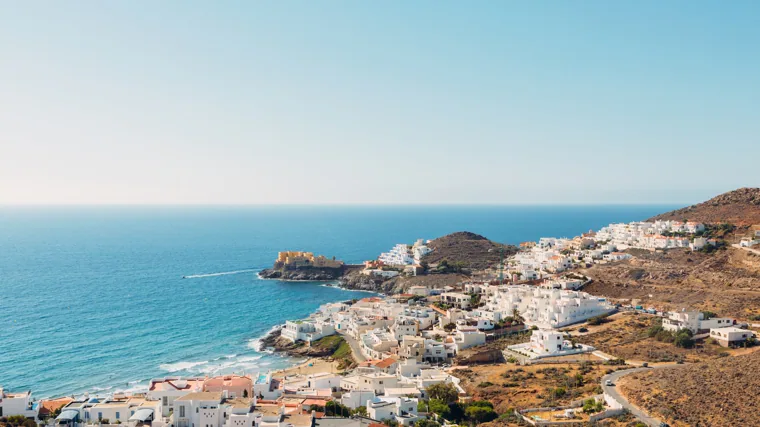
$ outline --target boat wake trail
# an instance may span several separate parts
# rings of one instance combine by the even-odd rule
[[[225,272],[212,273],[204,274],[189,275],[181,277],[184,279],[189,279],[200,278],[220,276],[238,274],[257,271],[257,269],[247,269],[243,270],[240,270]]]

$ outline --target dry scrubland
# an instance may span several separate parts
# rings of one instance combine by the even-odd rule
[[[710,254],[696,253],[681,248],[664,252],[637,251],[634,258],[628,261],[594,266],[582,272],[595,280],[583,290],[593,294],[619,299],[639,299],[644,306],[655,305],[663,309],[677,309],[688,307],[720,313],[727,313],[744,318],[760,313],[760,257],[747,251],[730,247]]]
[[[667,420],[673,426],[719,427],[724,426],[760,426],[760,414],[758,406],[758,398],[760,390],[760,352],[667,369],[660,369],[626,377],[618,385],[628,398],[636,405]]]

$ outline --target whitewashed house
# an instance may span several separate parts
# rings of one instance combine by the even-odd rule
[[[319,320],[304,320],[300,321],[287,321],[285,326],[281,329],[281,336],[286,339],[292,342],[301,341],[309,342],[317,340],[326,336],[332,335],[336,333],[334,325],[328,322]]]
[[[401,341],[403,337],[408,335],[415,336],[419,333],[419,327],[418,323],[414,318],[408,317],[398,317],[390,329],[390,332],[393,336],[396,341]]]
[[[722,347],[729,347],[738,346],[754,336],[754,332],[753,331],[730,326],[731,327],[714,328],[710,330],[710,337],[716,340]]]
[[[485,344],[486,340],[486,334],[478,329],[477,327],[463,326],[458,326],[454,338],[456,346],[456,351],[458,352],[464,349],[480,345]]]
[[[662,322],[663,329],[674,332],[683,329],[687,329],[696,334],[702,331],[708,331],[715,328],[723,328],[732,326],[737,322],[731,318],[716,318],[706,319],[703,313],[696,311],[687,311],[683,310],[679,312],[669,313],[668,317],[664,318]]]
[[[174,423],[175,427],[185,427],[220,426],[224,419],[223,412],[221,407],[223,398],[222,392],[194,392],[185,395],[175,400],[174,405]]]
[[[389,354],[392,348],[398,347],[398,340],[386,330],[379,329],[375,329],[361,336],[360,345],[361,351],[366,357],[374,359],[382,359]]]
[[[7,417],[17,415],[23,416],[29,418],[33,418],[37,416],[36,412],[33,408],[33,400],[31,391],[12,393],[7,391],[2,387],[0,387],[0,417]]]
[[[469,308],[471,304],[471,296],[466,294],[454,292],[445,292],[440,295],[441,299],[441,302],[445,303],[451,306],[459,308],[465,310]]]

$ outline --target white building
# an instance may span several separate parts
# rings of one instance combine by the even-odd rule
[[[579,344],[573,345],[573,343],[565,339],[563,334],[553,330],[543,329],[533,330],[530,342],[508,346],[509,350],[528,356],[532,359],[536,359],[546,357],[562,356],[581,353],[590,352],[595,349],[591,346]],[[507,351],[504,357],[508,357]]]
[[[361,406],[365,406],[368,401],[373,400],[376,396],[374,390],[355,390],[353,391],[345,392],[341,395],[341,399],[340,403],[350,408],[355,409]]]
[[[220,426],[224,419],[221,407],[222,403],[222,392],[194,392],[185,395],[175,400],[174,405],[174,415],[173,413],[175,427],[183,427]]]
[[[492,312],[498,312],[502,318],[513,317],[513,313],[516,309],[527,324],[547,328],[557,328],[584,321],[589,318],[614,312],[615,308],[603,298],[595,297],[585,292],[546,288],[523,285],[503,286],[486,301],[485,309]]]
[[[31,391],[12,393],[8,392],[1,387],[0,388],[0,417],[7,417],[16,415],[20,415],[28,418],[32,418],[36,417],[36,411],[33,410],[33,401]]]
[[[408,426],[412,424],[418,419],[417,412],[418,399],[405,397],[378,397],[367,402],[366,407],[369,418],[376,420],[395,420],[401,425]]]
[[[281,333],[282,337],[292,342],[301,341],[309,342],[317,340],[326,336],[332,335],[336,333],[334,325],[325,321],[313,320],[304,320],[300,321],[287,321],[285,327],[282,328]]]
[[[668,317],[664,318],[662,322],[663,329],[674,332],[683,329],[687,329],[696,334],[702,331],[707,331],[716,328],[723,328],[731,326],[736,323],[734,319],[728,318],[717,318],[705,319],[703,313],[696,311],[687,311],[683,310],[679,312],[669,313]]]
[[[462,309],[468,309],[471,304],[471,296],[466,294],[454,292],[445,292],[440,295],[442,303]]]
[[[390,333],[392,334],[396,341],[401,341],[403,337],[408,335],[415,336],[419,333],[419,326],[417,321],[410,317],[398,317],[390,329]]]
[[[458,352],[464,349],[480,345],[485,344],[486,340],[486,334],[475,327],[464,326],[460,327],[458,326],[454,339],[456,346],[456,351]]]
[[[361,336],[360,345],[362,353],[367,357],[373,359],[381,359],[390,354],[391,349],[398,346],[398,340],[387,331],[380,329],[375,329]]]
[[[340,388],[347,391],[373,391],[375,394],[380,395],[384,394],[386,387],[394,388],[398,387],[399,380],[396,375],[379,372],[373,372],[369,373],[361,373],[341,378],[340,384]]]
[[[414,263],[414,258],[410,254],[409,247],[405,244],[396,244],[389,252],[383,253],[377,259],[385,264],[393,266],[397,266],[410,265]]]
[[[632,255],[622,252],[614,252],[607,254],[603,255],[603,259],[606,261],[610,261],[613,262],[626,260],[632,258]]]
[[[710,329],[710,337],[716,339],[721,346],[726,347],[738,346],[754,336],[753,331],[734,327],[724,327],[722,328],[716,328]]]

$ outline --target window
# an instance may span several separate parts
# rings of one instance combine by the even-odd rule
[[[102,412],[98,412],[98,420],[102,420]]]
[[[165,395],[162,399],[162,405],[164,406],[168,406],[168,397],[166,396]]]
[[[183,405],[179,407],[180,411],[180,417],[185,417],[185,406]]]
[[[118,419],[120,419],[120,413],[118,412],[115,413],[115,418]]]

